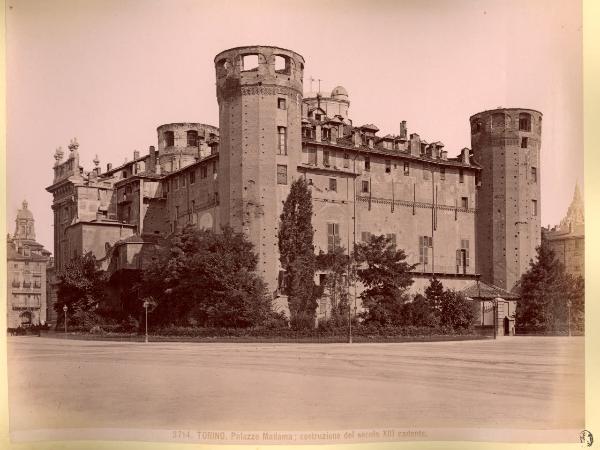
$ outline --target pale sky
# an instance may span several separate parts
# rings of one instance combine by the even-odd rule
[[[37,240],[53,252],[51,195],[44,190],[52,183],[55,148],[62,146],[66,153],[69,140],[76,136],[80,143],[79,153],[85,170],[91,170],[93,157],[98,153],[103,171],[108,161],[116,165],[156,144],[156,126],[172,122],[197,122],[218,125],[213,58],[221,50],[244,45],[276,45],[301,53],[305,59],[305,91],[309,90],[309,77],[320,79],[323,92],[341,84],[349,91],[350,115],[355,124],[375,123],[382,134],[398,133],[400,120],[406,120],[409,133],[416,132],[428,141],[441,140],[452,157],[470,143],[469,117],[477,112],[498,107],[534,108],[544,114],[541,155],[542,225],[557,224],[568,209],[576,181],[583,182],[581,5],[575,0],[325,1],[281,2],[150,0],[7,0],[7,49],[8,119],[7,140],[8,232],[13,233],[15,212],[25,197],[35,217]]]

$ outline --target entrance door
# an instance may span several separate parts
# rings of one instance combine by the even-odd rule
[[[505,336],[510,335],[510,325],[508,317],[505,316],[503,321],[504,329],[504,334]]]

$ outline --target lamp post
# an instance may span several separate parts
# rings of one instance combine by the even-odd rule
[[[146,299],[143,304],[143,306],[145,310],[145,343],[148,343],[148,311],[149,303]]]
[[[67,305],[65,305],[63,306],[64,316],[64,325],[65,335],[67,332],[67,312],[68,308]]]
[[[570,338],[571,334],[571,303],[570,298],[567,302],[568,316],[568,335]]]

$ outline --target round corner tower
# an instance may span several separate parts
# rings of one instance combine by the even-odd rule
[[[512,289],[529,267],[530,260],[535,260],[537,247],[541,243],[540,157],[542,113],[531,109],[510,108],[490,110],[478,113],[470,117],[471,133],[471,143],[475,160],[481,167],[481,186],[478,190],[477,197],[478,210],[476,223],[477,239],[477,272],[481,274],[482,280],[508,290]]]
[[[249,46],[230,49],[219,53],[215,58],[217,99],[219,107],[220,148],[219,153],[219,182],[221,223],[228,224],[236,231],[243,231],[254,245],[259,258],[258,270],[272,293],[277,287],[279,260],[277,237],[279,217],[291,183],[298,175],[297,167],[301,160],[301,122],[304,57],[292,51],[272,46]]]
[[[193,163],[210,151],[208,143],[220,135],[218,128],[208,125],[196,123],[171,123],[162,125],[157,128],[158,146],[159,164],[162,172],[172,172]]]

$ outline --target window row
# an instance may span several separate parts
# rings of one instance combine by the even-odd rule
[[[188,172],[174,177],[164,182],[163,185],[164,192],[167,193],[171,190],[178,190],[181,186],[181,188],[185,187],[188,182],[191,185],[196,182],[196,169]],[[209,165],[205,164],[198,168],[198,171],[201,179],[205,179],[208,177],[209,169]],[[217,161],[212,161],[210,164],[210,170],[212,174],[217,174],[218,170],[218,166]]]

